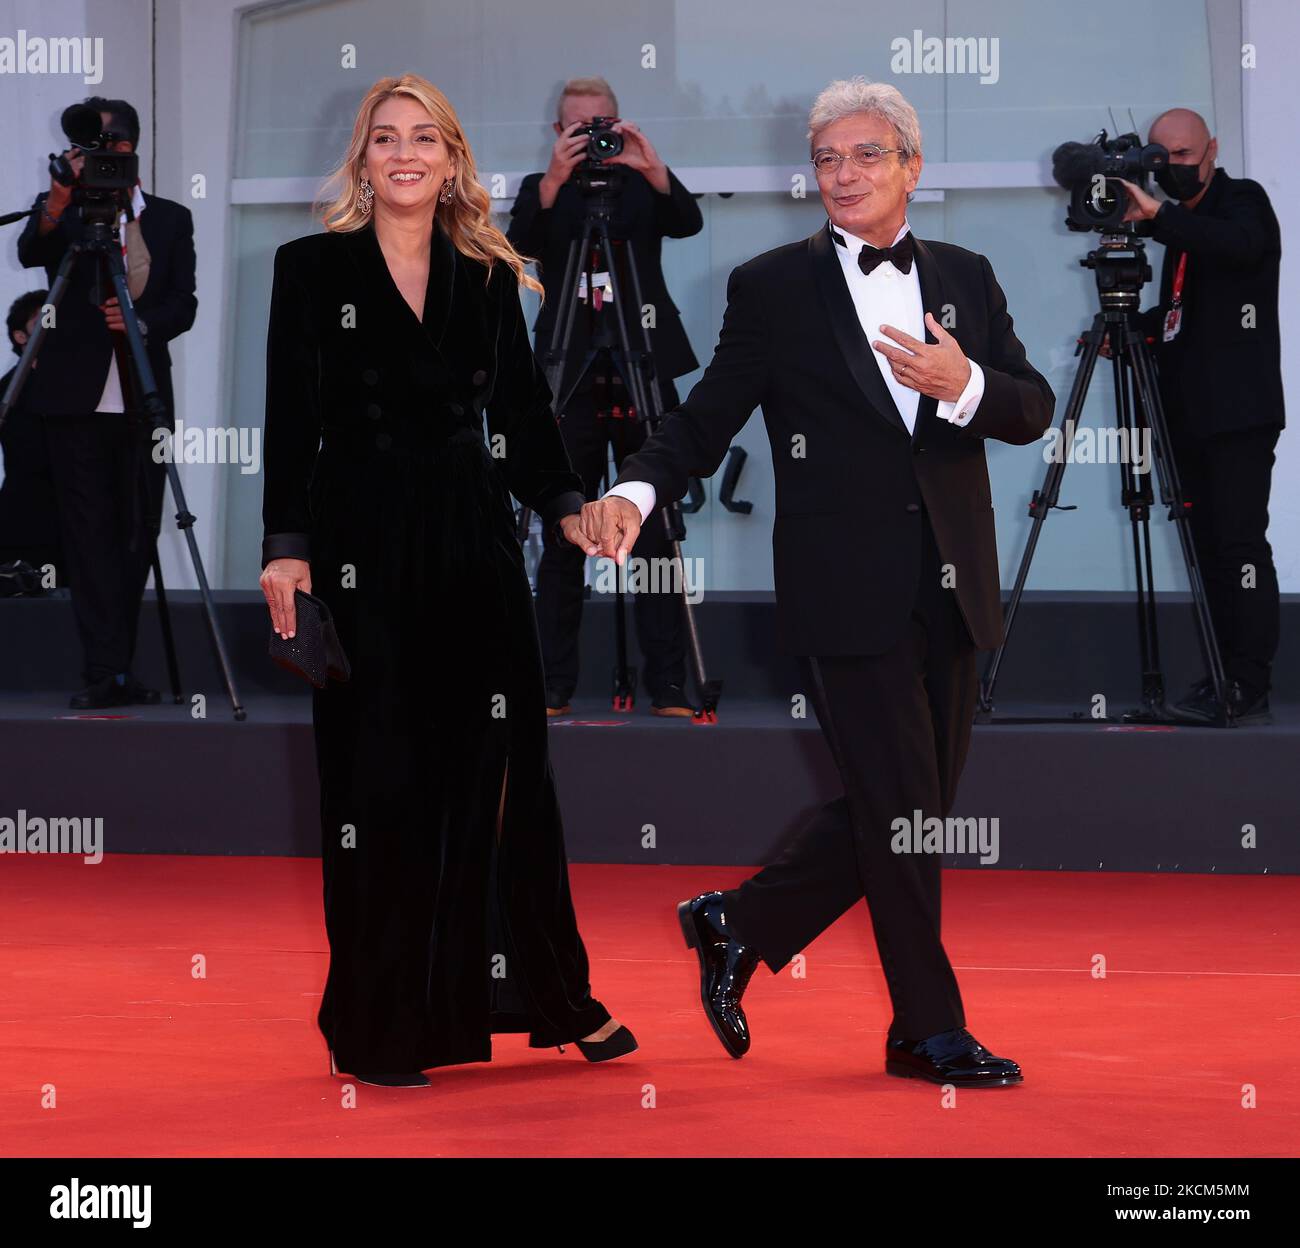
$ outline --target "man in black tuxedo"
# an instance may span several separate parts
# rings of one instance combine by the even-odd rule
[[[685,238],[700,232],[704,223],[698,205],[633,121],[619,120],[614,127],[624,139],[623,152],[602,162],[623,172],[624,181],[610,225],[611,239],[623,239],[635,258],[643,302],[655,311],[649,332],[663,412],[677,405],[679,397],[672,380],[699,367],[667,289],[660,261],[662,238]],[[608,83],[602,78],[571,79],[562,90],[551,161],[545,173],[528,175],[521,183],[507,234],[519,252],[535,258],[547,294],[534,328],[539,351],[549,349],[571,241],[581,237],[587,202],[571,175],[587,158],[588,135],[577,132],[597,117],[616,117],[618,104]],[[582,476],[587,499],[597,498],[611,446],[617,466],[646,441],[646,426],[641,418],[629,419],[629,393],[606,351],[601,351],[561,413],[560,428],[573,468]],[[583,552],[548,531],[537,573],[537,617],[546,673],[548,714],[565,714],[579,675],[579,635],[583,606]],[[677,595],[644,589],[634,595],[637,635],[644,657],[643,679],[656,715],[689,717],[693,710],[685,694],[685,646],[681,601]],[[589,293],[577,308],[558,403],[572,386],[601,320],[617,342],[611,315]],[[638,557],[668,560],[672,548],[658,520],[643,535]],[[624,263],[616,276],[630,328],[637,333],[641,319]]]
[[[1217,145],[1202,116],[1180,107],[1163,113],[1151,126],[1148,139],[1169,149],[1169,163],[1156,180],[1170,198],[1162,202],[1128,182],[1132,203],[1125,219],[1147,222],[1150,235],[1165,246],[1159,304],[1143,315],[1147,336],[1153,339],[1169,433],[1228,684],[1227,694],[1238,723],[1271,722],[1268,697],[1280,628],[1279,586],[1267,535],[1269,498],[1275,447],[1284,424],[1278,301],[1281,248],[1279,224],[1263,186],[1216,169]],[[1188,722],[1212,722],[1218,716],[1214,691],[1207,678],[1192,687],[1174,710]]]
[[[166,465],[151,454],[156,446],[131,385],[122,312],[96,261],[79,259],[23,394],[24,405],[44,418],[74,613],[83,650],[83,689],[69,700],[74,710],[159,701],[158,691],[145,688],[131,671],[139,612],[159,530]],[[171,415],[174,410],[168,342],[192,326],[197,309],[192,214],[181,204],[143,192],[137,181],[130,210],[118,219],[128,284],[160,395]],[[72,203],[72,189],[51,178],[50,190],[40,195],[17,244],[23,267],[44,267],[51,281],[71,242],[82,234],[81,210]],[[139,117],[127,101],[95,97],[85,102],[100,109],[110,150],[134,152],[139,136]],[[84,157],[70,151],[66,155],[79,177]]]
[[[689,476],[709,477],[756,406],[761,406],[771,442],[776,480],[774,567],[778,626],[785,647],[801,659],[807,689],[846,790],[819,812],[782,856],[735,890],[705,893],[678,906],[683,932],[700,957],[702,1000],[713,1028],[732,1056],[743,1056],[751,1041],[740,998],[759,959],[775,973],[857,900],[866,897],[894,1011],[885,1047],[887,1072],[962,1086],[1004,1086],[1023,1081],[1016,1062],[991,1054],[968,1033],[958,986],[940,937],[940,857],[890,847],[895,821],[949,814],[967,750],[976,695],[975,650],[995,648],[1004,633],[985,438],[1028,445],[1050,424],[1054,394],[1028,362],[988,260],[960,247],[912,238],[905,211],[923,165],[917,115],[895,88],[858,79],[830,84],[813,106],[808,137],[828,222],[809,238],[762,254],[733,270],[718,347],[700,383],[623,470],[604,499],[584,506],[582,531],[621,563],[653,508],[681,495]]]

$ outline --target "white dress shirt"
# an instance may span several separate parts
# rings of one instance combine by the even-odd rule
[[[846,241],[833,245],[868,343],[894,341],[880,331],[885,323],[923,342],[925,338],[924,308],[916,262],[905,275],[890,261],[880,263],[867,275],[858,266],[857,255],[868,242],[835,226],[835,231]],[[979,366],[971,359],[969,382],[955,401],[937,401],[936,416],[954,424],[965,425],[973,416],[984,391],[984,375]],[[872,351],[883,378],[909,433],[913,432],[921,394],[897,380],[887,357],[872,345]],[[656,491],[649,482],[629,481],[613,487],[605,494],[629,498],[640,510],[643,523],[656,506]],[[911,228],[905,220],[893,241],[897,243]]]
[[[116,360],[116,351],[110,354],[110,365],[103,392],[99,404],[95,410],[99,413],[124,413],[124,404],[119,373]],[[136,218],[140,217],[146,206],[141,187],[138,181],[132,194],[132,209]],[[124,264],[129,266],[126,243],[127,215],[123,210],[119,216],[119,236],[121,240]]]

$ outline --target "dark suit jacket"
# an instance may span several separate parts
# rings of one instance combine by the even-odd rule
[[[75,267],[57,313],[57,326],[50,328],[24,390],[23,402],[34,411],[53,414],[93,413],[100,400],[112,358],[112,335],[97,304],[90,301],[97,264],[83,258]],[[139,219],[141,232],[150,254],[149,282],[133,306],[148,328],[146,348],[162,400],[174,416],[169,341],[188,330],[194,323],[197,308],[192,214],[179,203],[144,192],[145,208]],[[18,241],[18,258],[23,267],[44,267],[51,284],[70,242],[81,235],[80,211],[70,207],[52,232],[39,235],[39,209],[47,195],[42,194]],[[105,278],[100,298],[107,299],[113,292]]]
[[[284,244],[276,251],[268,331],[264,444],[263,564],[278,556],[312,560],[324,512],[333,509],[336,523],[359,526],[392,501],[375,495],[374,476],[362,465],[376,456],[400,456],[408,439],[473,434],[482,443],[485,407],[488,431],[502,451],[495,463],[502,485],[552,527],[585,503],[581,477],[572,471],[551,404],[551,393],[532,350],[514,273],[503,263],[494,264],[489,281],[485,265],[458,252],[441,228],[434,228],[423,322],[418,322],[392,279],[371,224],[353,232],[312,234]],[[341,449],[317,465],[322,440]],[[343,309],[351,308],[356,325],[344,324]]]
[[[659,506],[682,497],[689,477],[710,477],[755,407],[761,405],[772,448],[776,493],[773,547],[778,629],[785,647],[792,654],[869,654],[885,652],[900,637],[915,600],[921,563],[922,505],[927,509],[943,560],[955,568],[955,596],[974,642],[979,648],[996,648],[1003,632],[993,509],[984,451],[985,437],[1022,445],[1038,439],[1051,421],[1054,396],[1046,381],[1029,365],[991,267],[983,256],[946,243],[915,241],[924,307],[942,321],[945,304],[956,313],[951,333],[985,374],[985,393],[971,422],[962,429],[936,417],[936,401],[922,396],[913,436],[909,436],[861,327],[826,226],[809,238],[762,254],[732,271],[719,343],[703,377],[639,452],[624,460],[617,483],[641,479],[654,485]]]
[[[25,403],[26,387],[0,430],[0,445],[4,458],[4,478],[0,485],[0,549],[11,551],[18,548],[45,549],[57,548],[59,541],[58,513],[43,419]],[[16,370],[11,368],[0,380],[0,397],[6,391]]]
[[[666,195],[658,193],[638,171],[625,170],[628,177],[611,225],[611,237],[627,239],[635,257],[644,302],[655,307],[656,325],[650,331],[651,347],[660,377],[671,379],[693,371],[699,366],[665,283],[661,265],[661,244],[663,237],[682,238],[697,234],[703,227],[702,215],[694,198],[669,169],[670,192]],[[580,237],[584,218],[584,198],[572,180],[561,187],[551,208],[541,209],[538,189],[542,174],[534,173],[523,179],[512,213],[507,238],[520,253],[537,259],[539,276],[547,295],[534,326],[538,349],[549,348],[571,240]],[[574,319],[570,363],[581,360],[590,340],[581,304]],[[619,288],[631,307],[630,290]]]
[[[1151,236],[1165,245],[1159,306],[1144,313],[1144,329],[1154,338],[1161,380],[1161,393],[1172,434],[1197,437],[1257,427],[1284,425],[1278,302],[1281,245],[1279,225],[1265,190],[1255,181],[1234,178],[1217,169],[1203,200],[1193,210],[1175,201],[1165,202],[1151,222]],[[1187,253],[1182,326],[1173,343],[1163,343],[1163,318],[1171,303],[1174,277],[1181,254]],[[1255,327],[1242,326],[1247,304],[1254,309]]]

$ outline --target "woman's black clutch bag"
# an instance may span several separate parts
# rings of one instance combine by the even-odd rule
[[[296,627],[294,637],[284,639],[272,628],[269,646],[270,657],[280,666],[305,678],[318,688],[325,688],[329,677],[343,682],[350,679],[350,665],[341,645],[328,607],[321,599],[300,590],[295,590]]]

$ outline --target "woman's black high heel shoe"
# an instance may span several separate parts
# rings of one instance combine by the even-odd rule
[[[363,1074],[355,1072],[350,1076],[358,1081],[372,1086],[389,1087],[429,1087],[431,1083],[427,1076],[420,1072],[405,1074]],[[338,1071],[332,1050],[330,1056],[330,1076],[338,1075]]]
[[[600,1062],[626,1055],[637,1050],[638,1046],[633,1034],[626,1026],[620,1025],[618,1029],[605,1039],[601,1041],[590,1042],[579,1039],[574,1042],[588,1062]],[[564,1046],[558,1046],[562,1053]]]

